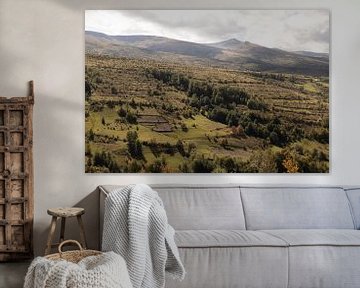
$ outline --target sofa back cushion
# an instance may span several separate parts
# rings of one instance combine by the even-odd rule
[[[239,187],[207,187],[203,186],[161,187],[154,186],[153,189],[157,191],[159,195],[162,199],[167,213],[169,223],[177,230],[245,230],[245,223],[241,200]]]
[[[360,188],[348,188],[350,189],[346,189],[346,192],[351,205],[352,210],[354,218],[356,229],[360,229]]]
[[[279,229],[355,229],[349,202],[345,192],[342,188],[295,187],[269,187],[263,188],[241,187],[241,196],[243,203],[247,229],[252,230]]]

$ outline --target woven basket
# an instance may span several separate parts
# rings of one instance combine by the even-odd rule
[[[83,259],[89,256],[94,256],[103,254],[102,253],[102,252],[94,250],[87,250],[83,249],[81,245],[78,241],[74,240],[66,240],[61,243],[58,248],[58,253],[56,253],[45,256],[47,259],[56,261],[57,260],[65,260],[70,262],[77,263]],[[75,244],[79,247],[79,250],[69,251],[67,251],[63,252],[62,249],[63,245],[68,244],[70,244],[68,243]]]

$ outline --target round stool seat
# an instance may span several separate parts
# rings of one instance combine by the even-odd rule
[[[81,215],[85,213],[85,212],[84,208],[74,207],[61,207],[57,208],[51,208],[47,210],[47,213],[52,216],[59,217],[73,217]]]

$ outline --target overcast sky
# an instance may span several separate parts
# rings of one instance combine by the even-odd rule
[[[86,10],[85,15],[85,30],[100,32],[110,35],[151,35],[162,36],[182,40],[203,43],[219,42],[232,38],[244,41],[248,41],[268,47],[278,48],[290,51],[295,51],[299,50],[319,52],[329,52],[329,12],[325,10],[120,10]]]

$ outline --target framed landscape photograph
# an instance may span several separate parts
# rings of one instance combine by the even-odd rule
[[[329,173],[329,52],[330,48],[329,11],[322,10],[86,10],[85,18],[85,173]]]

